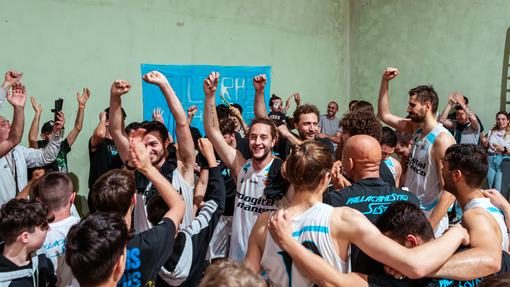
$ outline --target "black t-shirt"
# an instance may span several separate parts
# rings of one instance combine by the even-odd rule
[[[67,156],[67,154],[71,151],[71,147],[69,145],[67,138],[61,143],[61,144],[59,153],[55,161],[43,167],[43,169],[47,170],[65,172],[63,173],[68,173]],[[41,149],[45,148],[48,144],[48,142],[44,140],[40,140],[36,143],[38,144],[38,148]]]
[[[289,154],[291,153],[292,147],[289,141],[283,137],[279,135],[278,140],[278,141],[275,145],[272,150],[272,153],[284,161],[285,161]],[[333,156],[335,158],[334,147],[332,143],[329,139],[318,138],[314,138],[316,139],[314,140],[325,144],[330,150]],[[298,138],[294,133],[289,133],[288,136],[295,136]]]
[[[157,272],[169,258],[173,251],[174,240],[176,229],[174,222],[168,218],[163,218],[158,225],[153,228],[138,234],[127,243],[126,262],[125,270],[123,275],[117,286],[125,287],[132,286],[154,286],[156,281]]]
[[[93,185],[100,176],[112,169],[122,168],[123,164],[118,153],[116,145],[112,139],[104,138],[101,144],[97,146],[95,151],[92,152],[92,147],[89,139],[89,150],[90,168],[88,186],[90,190]]]
[[[33,283],[33,277],[26,277],[18,279],[13,280],[9,285],[3,285],[2,278],[2,273],[4,272],[17,271],[27,269],[32,269],[32,261],[27,265],[21,267],[15,264],[7,258],[2,254],[4,250],[4,242],[0,246],[0,286],[25,287],[35,287]],[[56,286],[57,280],[53,264],[50,259],[46,257],[46,255],[42,254],[37,256],[39,261],[36,275],[35,276],[39,278],[39,286]]]
[[[415,194],[395,187],[384,181],[380,178],[364,178],[352,184],[352,185],[339,190],[324,194],[323,199],[324,203],[337,207],[345,206],[353,208],[361,212],[374,224],[380,216],[392,202],[401,201],[408,201],[420,207],[419,201]],[[354,245],[352,245],[351,255],[352,271],[367,274],[383,274],[382,264],[374,260],[361,251]]]
[[[334,158],[335,158],[335,152],[334,147],[332,143],[329,139],[325,138],[320,138],[316,137],[315,140],[316,141],[320,142],[326,145],[330,150]]]
[[[480,278],[472,280],[466,281],[461,281],[445,279],[435,279],[427,278],[417,279],[413,280],[413,279],[406,278],[402,280],[396,279],[392,276],[386,275],[369,275],[367,280],[370,287],[386,287],[390,286],[399,287],[412,287],[414,286],[419,287],[423,286],[432,287],[443,287],[466,286],[475,286],[481,282],[485,278]],[[502,255],[501,270],[493,275],[495,275],[510,272],[510,254],[502,250],[503,257]],[[461,252],[467,249],[466,247],[460,247],[456,253]]]
[[[237,141],[236,149],[241,152],[245,160],[251,159],[252,155],[249,148],[249,140],[246,138],[242,138],[238,140]]]

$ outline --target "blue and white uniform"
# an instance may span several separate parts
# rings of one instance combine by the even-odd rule
[[[383,162],[388,166],[388,167],[391,173],[395,179],[396,181],[396,174],[394,165],[391,157],[387,157],[389,158]]]
[[[342,273],[350,273],[350,246],[349,248],[347,261],[343,261],[337,254],[333,245],[330,233],[330,220],[334,207],[321,203],[317,203],[302,214],[292,219],[293,231],[293,237],[305,247],[321,257]],[[263,255],[261,260],[261,264],[269,278],[269,282],[271,286],[292,286],[296,287],[309,286],[314,286],[314,283],[302,272],[298,266],[292,263],[292,258],[275,243],[268,231]]]
[[[509,243],[508,229],[506,225],[504,216],[501,210],[497,208],[491,203],[489,198],[476,198],[472,200],[464,207],[463,212],[470,210],[477,207],[487,210],[494,218],[497,222],[501,231],[502,241],[502,250],[508,252],[509,248]]]

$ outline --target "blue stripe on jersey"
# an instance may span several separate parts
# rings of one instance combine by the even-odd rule
[[[329,227],[321,226],[304,226],[300,231],[294,232],[293,233],[293,237],[297,237],[301,235],[302,233],[307,232],[316,232],[325,233],[329,233],[328,228]]]
[[[486,209],[490,212],[500,213],[500,214],[504,216],[503,212],[498,209],[494,207],[489,207]]]
[[[435,134],[430,133],[426,136],[426,140],[427,139],[429,140],[432,145],[434,141],[436,137],[436,136]]]

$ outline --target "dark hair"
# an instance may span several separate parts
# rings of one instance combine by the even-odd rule
[[[150,222],[153,226],[155,226],[161,221],[165,214],[169,211],[169,207],[163,199],[160,194],[156,194],[150,198],[147,203],[147,210],[148,218]]]
[[[475,286],[480,287],[505,287],[510,286],[510,273],[506,272],[500,274],[486,277],[477,285]]]
[[[81,221],[70,228],[67,238],[65,260],[71,269],[74,276],[81,286],[96,286],[106,282],[111,275],[114,267],[124,253],[124,249],[132,236],[129,232],[123,217],[117,213],[96,212],[83,218]]]
[[[0,234],[3,238],[6,244],[10,244],[14,243],[20,234],[26,231],[32,233],[34,232],[36,227],[45,229],[48,225],[48,223],[53,221],[54,217],[48,219],[49,208],[41,202],[33,200],[23,199],[13,199],[2,205],[0,211]]]
[[[334,103],[336,106],[337,111],[338,110],[338,106],[339,107],[337,103],[335,101],[331,101],[330,103]],[[329,103],[328,104],[329,106]]]
[[[353,105],[357,103],[359,101],[357,100],[351,100],[348,105],[349,108]]]
[[[371,112],[364,108],[361,108],[348,113],[340,120],[339,125],[341,127],[351,135],[349,136],[360,135],[368,135],[374,137],[377,141],[381,141],[382,131],[382,125],[378,119],[373,112]]]
[[[104,110],[106,113],[106,119],[109,119],[109,107]],[[123,108],[121,108],[123,117],[123,120],[125,120],[127,116]]]
[[[451,146],[446,150],[444,160],[449,163],[449,170],[460,170],[464,176],[467,185],[472,188],[480,188],[482,183],[486,176],[489,168],[488,155],[486,151],[474,144],[457,144]]]
[[[68,176],[64,173],[56,171],[50,171],[42,176],[34,188],[33,192],[35,197],[39,197],[44,204],[52,211],[58,211],[66,206],[67,202],[68,203],[73,192],[73,185],[71,181]]]
[[[233,120],[229,118],[226,119],[220,122],[219,127],[220,131],[222,135],[232,135],[235,131],[235,124]]]
[[[353,111],[361,109],[365,109],[370,112],[373,113],[374,113],[374,109],[372,104],[370,102],[361,100],[362,101],[357,101],[355,105],[353,107]]]
[[[303,142],[303,144],[292,147],[292,153],[287,157],[286,166],[286,175],[289,182],[293,184],[296,188],[297,191],[302,188],[310,190],[318,186],[320,181],[327,172],[331,173],[333,168],[334,160],[329,148],[324,143],[308,140]]]
[[[136,191],[136,183],[133,174],[127,171],[119,169],[113,169],[102,175],[94,184],[91,191],[91,195],[94,206],[98,211],[109,212],[117,212],[123,215],[126,215],[131,205],[132,198]]]
[[[264,124],[270,126],[271,130],[271,136],[277,143],[278,139],[278,134],[276,126],[271,118],[257,118],[257,119],[253,119],[251,122],[249,132],[248,134],[251,134],[252,127],[256,124]]]
[[[405,201],[397,201],[399,202],[394,202],[389,205],[386,210],[376,221],[376,226],[382,233],[391,231],[395,237],[402,245],[405,241],[408,235],[419,236],[425,243],[435,238],[434,236],[434,232],[428,220],[421,209],[413,203]]]
[[[400,130],[395,130],[394,132],[397,138],[397,143],[404,147],[407,147],[412,140],[413,138],[413,134],[411,134],[399,131]]]
[[[506,120],[510,120],[510,115],[505,111],[501,111],[496,114],[496,119],[498,115],[502,114],[508,119]],[[506,131],[504,137],[505,142],[507,138],[507,137],[510,132],[510,121],[506,128]],[[498,127],[497,120],[496,123],[492,129],[494,131],[499,130],[499,125]]]
[[[392,129],[388,127],[383,127],[382,130],[382,136],[380,141],[379,141],[382,146],[383,144],[391,148],[392,148],[396,147],[397,143],[397,137]]]
[[[431,111],[435,118],[439,102],[439,99],[432,85],[422,85],[412,89],[408,92],[410,97],[416,95],[416,99],[424,106],[427,102],[431,103],[432,108]]]
[[[243,109],[241,105],[236,103],[232,104],[231,106],[236,108],[238,109],[240,114],[242,115],[243,113]]]
[[[269,106],[272,107],[274,103],[274,101],[278,100],[282,100],[282,99],[274,94],[272,94],[270,99],[269,102]]]
[[[198,151],[198,141],[201,137],[202,139],[202,135],[198,129],[199,128],[193,127],[189,127],[193,141],[196,150],[197,149]]]
[[[318,120],[320,116],[320,113],[318,109],[315,105],[307,104],[297,107],[296,109],[293,114],[293,115],[295,122],[295,123],[299,123],[301,115],[306,114],[314,113],[317,117]]]
[[[125,127],[125,131],[128,136],[131,130],[135,130],[135,131],[139,129],[140,128],[142,124],[139,122],[133,122],[129,124]]]
[[[220,104],[216,106],[216,111],[218,120],[222,120],[223,119],[228,118],[231,113],[228,107],[224,104]]]
[[[142,123],[141,128],[146,129],[146,133],[157,131],[159,134],[162,141],[162,143],[163,147],[167,139],[169,139],[168,134],[168,130],[165,125],[160,122],[156,121],[151,121],[146,123]]]

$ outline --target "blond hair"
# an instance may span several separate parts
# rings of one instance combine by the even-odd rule
[[[247,263],[243,262],[240,264],[230,260],[226,260],[219,263],[213,264],[206,269],[204,278],[198,287],[267,287],[266,283],[260,275],[254,273],[249,267]]]

